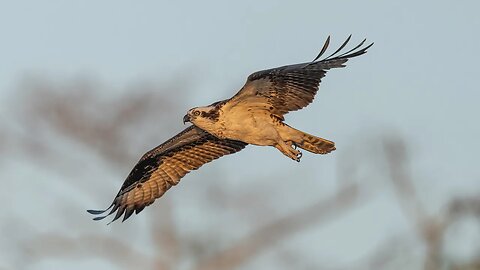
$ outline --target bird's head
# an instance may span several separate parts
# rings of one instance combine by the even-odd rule
[[[218,121],[219,114],[220,112],[218,107],[212,106],[208,106],[204,107],[197,107],[190,109],[187,113],[183,118],[183,123],[189,122],[201,128],[207,128],[207,127],[212,125]]]

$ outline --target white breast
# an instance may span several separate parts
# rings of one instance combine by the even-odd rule
[[[224,138],[226,138],[244,141],[244,142],[257,145],[271,145],[278,137],[278,132],[276,131],[275,124],[270,116],[269,112],[265,110],[255,110],[248,108],[243,108],[239,106],[235,106],[229,110],[225,110],[220,116],[219,120]]]

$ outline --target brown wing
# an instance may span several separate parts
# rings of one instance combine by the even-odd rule
[[[249,76],[246,83],[243,87],[230,101],[232,105],[243,104],[260,107],[266,109],[280,117],[289,112],[303,108],[312,102],[319,88],[319,83],[329,69],[344,67],[349,58],[355,57],[366,53],[367,49],[371,47],[373,43],[361,49],[366,40],[363,40],[359,45],[344,53],[337,55],[347,44],[351,36],[349,36],[345,42],[333,53],[329,56],[321,60],[317,61],[324,53],[327,49],[331,38],[329,36],[319,54],[312,62],[285,66],[256,72]]]
[[[111,208],[112,209],[107,215],[93,218],[96,220],[100,220],[112,214],[117,210],[115,217],[111,222],[115,221],[124,213],[123,221],[130,217],[134,212],[138,213],[164,194],[171,187],[177,184],[181,178],[191,171],[199,168],[204,164],[225,155],[231,154],[239,151],[244,148],[247,144],[240,141],[219,139],[195,126],[191,126],[163,144],[146,153],[135,166],[125,181],[110,207],[105,210],[86,210],[92,214],[99,215]]]

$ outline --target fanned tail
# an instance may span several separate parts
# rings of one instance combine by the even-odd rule
[[[326,154],[331,152],[335,150],[335,143],[331,141],[305,133],[303,133],[302,139],[300,143],[296,143],[297,146],[303,149],[316,154]]]

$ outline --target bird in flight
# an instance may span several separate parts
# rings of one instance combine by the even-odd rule
[[[297,147],[316,154],[326,154],[336,149],[334,142],[298,130],[284,123],[284,115],[289,112],[299,110],[312,102],[319,88],[319,83],[329,69],[345,67],[345,63],[351,58],[364,54],[374,43],[364,46],[366,40],[346,52],[341,52],[351,39],[350,35],[343,44],[329,56],[322,58],[330,43],[330,37],[327,38],[319,54],[310,62],[285,66],[256,72],[249,76],[245,84],[232,98],[214,103],[208,106],[191,108],[183,118],[184,125],[187,121],[192,124],[180,133],[143,155],[128,176],[110,206],[104,210],[87,210],[90,214],[99,215],[93,220],[100,220],[115,213],[112,223],[123,215],[123,221],[129,218],[134,212],[138,214],[147,206],[151,204],[173,186],[177,185],[182,177],[205,164],[220,157],[238,152],[249,144],[261,146],[273,146],[290,159],[299,161],[303,154]],[[110,209],[107,214],[101,215]]]

